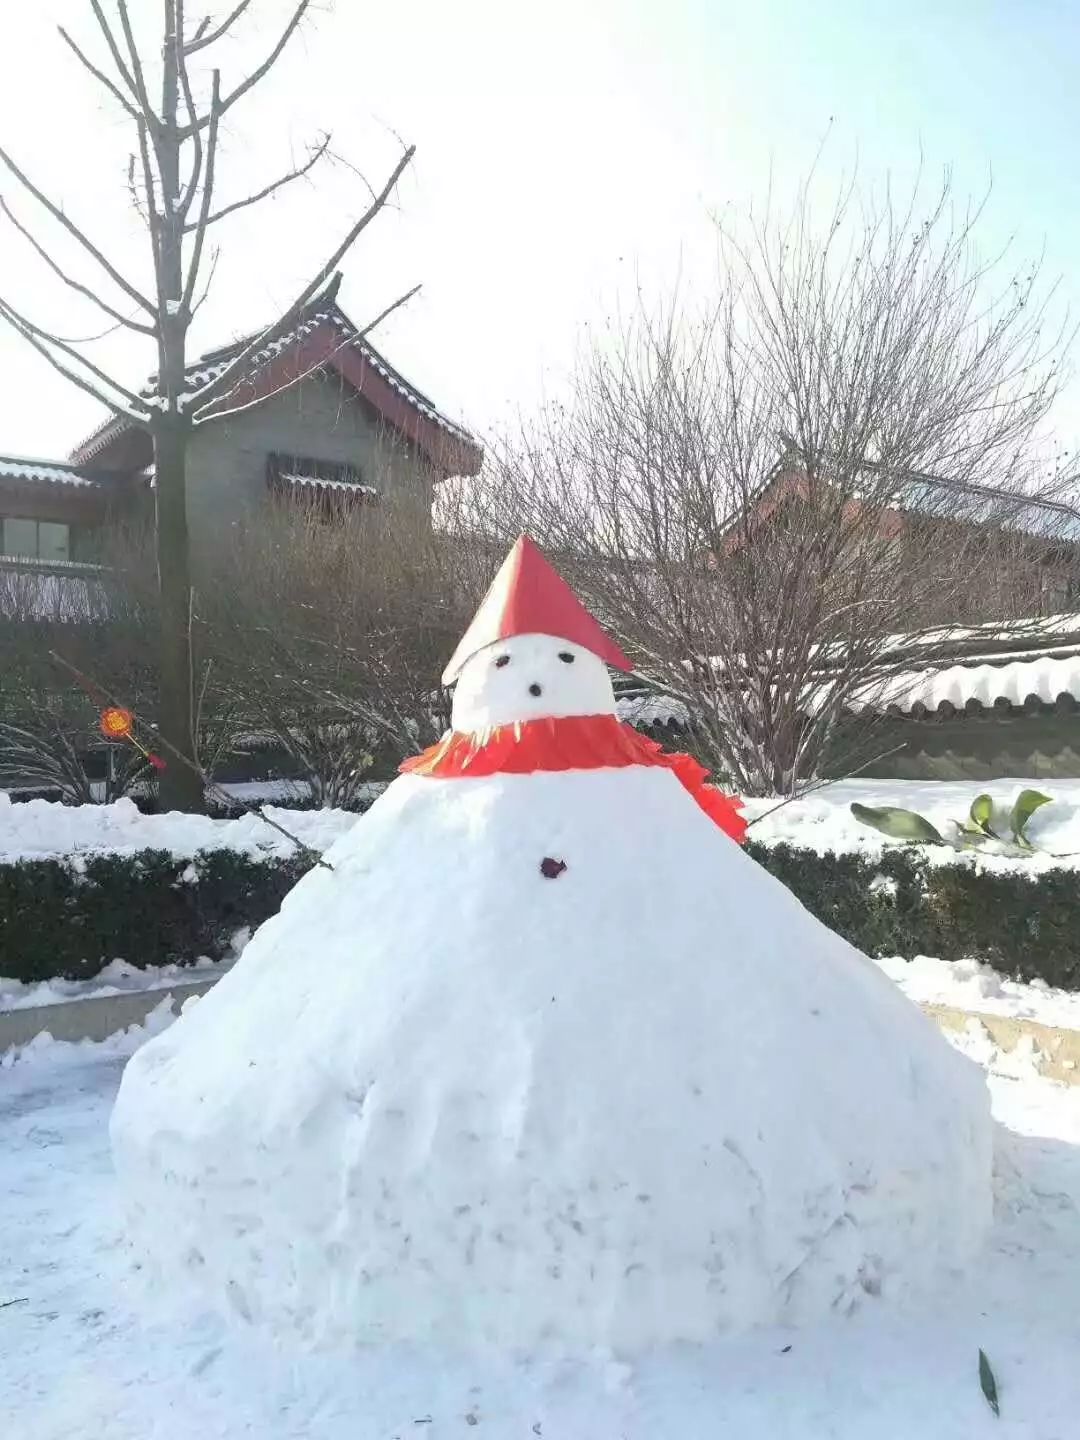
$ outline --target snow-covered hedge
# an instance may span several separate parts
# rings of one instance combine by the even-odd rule
[[[117,957],[139,967],[224,957],[238,929],[255,926],[277,910],[285,894],[311,863],[311,857],[219,848],[188,857],[160,850],[0,862],[0,975],[23,982],[90,977]],[[1011,976],[1080,992],[1080,871],[1064,868],[991,870],[933,863],[923,852],[890,848],[877,853],[822,854],[781,843],[749,847],[755,858],[791,888],[809,909],[863,950],[874,955],[934,955],[945,959],[976,958]],[[717,936],[717,956],[722,959],[724,936]]]

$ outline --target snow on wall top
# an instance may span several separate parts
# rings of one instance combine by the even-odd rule
[[[644,694],[640,695],[625,695],[617,699],[616,710],[619,719],[634,726],[674,725],[685,726],[688,721],[688,710],[683,702],[664,695]]]
[[[1043,655],[1033,659],[1017,659],[1004,664],[984,663],[899,671],[875,683],[847,701],[847,708],[855,713],[880,712],[895,707],[907,715],[917,707],[933,712],[946,703],[959,710],[973,703],[988,709],[1000,701],[1019,708],[1031,697],[1051,706],[1063,695],[1080,702],[1080,654],[1058,658]]]

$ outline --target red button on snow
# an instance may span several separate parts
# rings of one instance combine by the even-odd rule
[[[543,877],[552,879],[556,878],[568,868],[562,860],[546,857],[541,861],[540,868]]]

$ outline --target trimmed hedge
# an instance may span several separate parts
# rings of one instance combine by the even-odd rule
[[[78,861],[34,860],[0,866],[0,975],[31,983],[61,976],[72,980],[93,977],[110,959],[121,958],[136,966],[189,963],[204,955],[218,960],[228,952],[233,934],[245,925],[253,928],[278,909],[285,895],[309,867],[311,858],[257,861],[228,850],[202,852],[193,859],[176,859],[167,852],[148,850],[134,856],[94,855]]]
[[[203,852],[194,859],[175,859],[166,852],[146,851],[134,857],[99,855],[76,861],[35,860],[0,866],[0,974],[31,983],[55,977],[87,978],[118,956],[137,966],[192,962],[199,956],[223,957],[237,928],[254,927],[278,909],[283,898],[311,864],[311,858],[253,860],[230,851]],[[933,866],[923,854],[906,849],[888,850],[876,858],[750,844],[749,852],[793,891],[809,910],[861,949],[871,954],[932,955],[951,960],[973,955],[1018,980],[1040,979],[1062,988],[1080,990],[1080,871],[977,873],[966,866]]]
[[[933,865],[923,853],[907,848],[888,849],[876,858],[847,853],[823,855],[786,845],[767,847],[750,844],[747,851],[795,893],[808,910],[870,955],[930,955],[949,961],[974,956],[1015,980],[1041,979],[1063,989],[1080,990],[1080,871],[1061,869],[1030,873],[1018,869],[1003,873],[978,872],[966,865]]]

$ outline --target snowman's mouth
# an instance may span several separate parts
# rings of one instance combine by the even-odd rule
[[[527,687],[531,696],[538,697],[542,694],[542,688],[540,684],[534,682]]]

